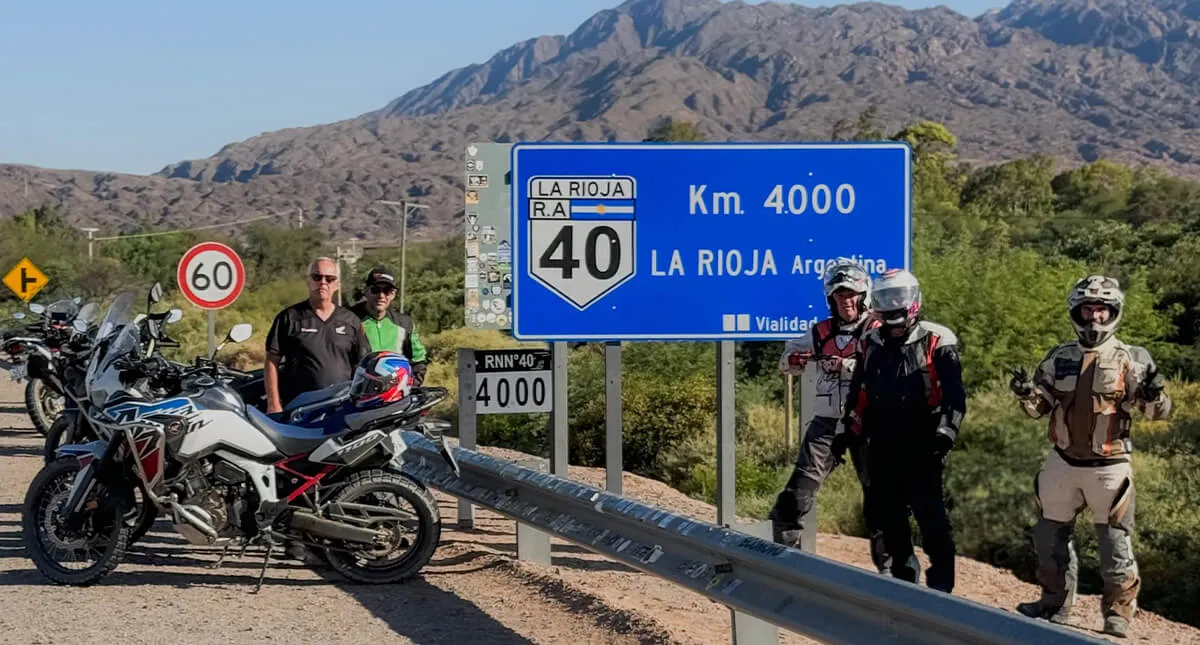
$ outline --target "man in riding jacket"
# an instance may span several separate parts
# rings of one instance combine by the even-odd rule
[[[881,325],[866,334],[862,357],[852,379],[845,422],[850,440],[865,442],[865,511],[882,531],[885,548],[893,560],[891,576],[916,584],[920,566],[914,555],[909,522],[910,510],[921,531],[923,547],[931,563],[925,579],[929,587],[951,594],[955,581],[955,543],[944,499],[943,474],[946,457],[954,445],[967,408],[956,335],[948,328],[921,319],[922,298],[918,280],[908,271],[893,268],[875,280],[871,301]]]
[[[410,315],[389,309],[395,297],[397,286],[393,275],[385,267],[377,266],[367,274],[365,282],[366,291],[364,299],[353,305],[350,310],[361,319],[363,328],[373,351],[387,350],[402,353],[411,363],[413,374],[412,386],[420,387],[423,382],[427,367],[425,349],[417,334],[415,323]]]
[[[1142,347],[1124,344],[1113,335],[1123,317],[1124,295],[1116,278],[1094,275],[1078,281],[1068,296],[1069,315],[1078,339],[1053,347],[1031,377],[1022,370],[1015,372],[1010,387],[1027,414],[1034,418],[1049,414],[1048,437],[1053,446],[1033,484],[1041,512],[1034,531],[1041,599],[1018,605],[1018,611],[1027,616],[1066,623],[1073,605],[1076,588],[1077,558],[1071,536],[1077,515],[1085,506],[1090,509],[1097,531],[1103,587],[1101,605],[1105,634],[1126,637],[1141,584],[1130,538],[1134,527],[1134,489],[1130,455],[1131,412],[1135,407],[1151,420],[1167,419],[1173,406],[1152,356]]]
[[[831,265],[823,275],[824,291],[831,315],[798,339],[787,342],[780,360],[780,372],[801,377],[808,362],[815,359],[818,367],[813,416],[804,433],[792,474],[770,513],[775,542],[800,549],[805,517],[814,507],[816,494],[823,482],[843,460],[847,445],[842,422],[851,375],[861,355],[861,343],[865,333],[879,324],[870,314],[870,277],[862,267],[850,261],[843,260]],[[891,567],[879,531],[868,522],[872,559],[880,572],[886,573]],[[862,482],[862,464],[860,450],[851,450],[852,462]]]

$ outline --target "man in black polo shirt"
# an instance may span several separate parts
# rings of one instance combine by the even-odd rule
[[[350,380],[359,361],[372,351],[359,319],[350,310],[337,305],[332,298],[338,283],[336,264],[330,258],[320,257],[311,264],[307,278],[309,298],[285,309],[277,315],[267,335],[264,377],[269,413],[277,413],[297,395]]]

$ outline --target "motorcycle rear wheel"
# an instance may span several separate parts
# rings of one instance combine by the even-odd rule
[[[36,431],[43,436],[47,434],[51,426],[63,409],[64,399],[45,383],[41,378],[30,378],[25,390],[25,404],[30,418]]]
[[[127,505],[119,496],[106,494],[104,485],[97,485],[84,503],[97,502],[96,508],[89,513],[80,532],[84,535],[68,534],[60,524],[56,512],[69,496],[71,485],[80,467],[75,459],[59,459],[45,466],[32,481],[25,497],[22,518],[23,540],[31,559],[42,574],[55,583],[76,586],[91,585],[111,573],[123,560],[128,544],[130,529],[122,520]],[[65,567],[63,555],[76,555],[86,545],[85,555],[96,553],[96,562],[79,570]]]
[[[439,511],[436,501],[428,490],[404,476],[379,469],[360,472],[351,476],[344,487],[333,497],[333,502],[370,505],[374,503],[361,499],[374,494],[390,494],[411,506],[415,512],[417,534],[414,541],[400,534],[400,528],[394,520],[377,520],[374,525],[380,528],[386,528],[394,534],[395,540],[386,550],[374,549],[364,544],[356,553],[330,550],[324,552],[330,566],[340,574],[353,581],[372,584],[386,584],[400,582],[416,576],[431,559],[440,541],[441,528]],[[398,548],[411,544],[410,549],[396,561],[386,561]]]

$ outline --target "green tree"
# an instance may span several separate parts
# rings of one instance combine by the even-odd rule
[[[650,129],[644,141],[649,142],[680,142],[703,141],[708,137],[693,123],[666,118]]]
[[[862,111],[854,122],[844,118],[840,120],[833,126],[830,137],[832,141],[879,141],[885,138],[884,132],[878,121],[878,106],[874,102]]]
[[[1133,185],[1133,172],[1124,166],[1109,160],[1101,159],[1087,165],[1061,173],[1054,178],[1052,186],[1056,199],[1056,209],[1062,211],[1073,210],[1097,218],[1110,217],[1122,211],[1128,203]]]
[[[942,123],[924,120],[907,126],[895,134],[891,139],[908,143],[913,148],[913,181],[917,207],[929,210],[939,210],[947,206],[952,207],[960,202],[959,194],[963,180],[962,172],[955,166],[957,139]]]
[[[1013,218],[1026,217],[1044,218],[1053,212],[1055,196],[1051,184],[1053,179],[1054,159],[1041,153],[1030,157],[981,168],[970,174],[962,187],[960,199],[963,206],[976,206],[993,217]]]

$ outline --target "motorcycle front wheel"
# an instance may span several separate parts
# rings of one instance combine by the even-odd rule
[[[72,530],[62,525],[58,512],[69,496],[73,481],[79,470],[79,463],[74,458],[64,458],[46,465],[32,481],[25,498],[22,518],[23,540],[30,556],[39,572],[54,582],[63,585],[85,586],[95,583],[113,571],[123,559],[128,545],[130,529],[123,520],[127,504],[118,496],[108,494],[103,484],[95,486],[84,502],[84,507],[93,506],[79,527]]]
[[[40,378],[30,378],[25,390],[25,402],[28,414],[37,433],[46,436],[51,426],[63,409],[65,402],[65,398],[59,395]]]
[[[341,505],[342,512],[349,516],[356,516],[355,526],[385,530],[391,535],[385,544],[373,547],[366,545],[350,552],[328,550],[324,552],[330,566],[340,574],[353,581],[374,584],[396,583],[415,576],[431,559],[440,539],[441,528],[439,511],[435,500],[428,490],[404,476],[383,470],[370,470],[353,474],[331,501]]]

